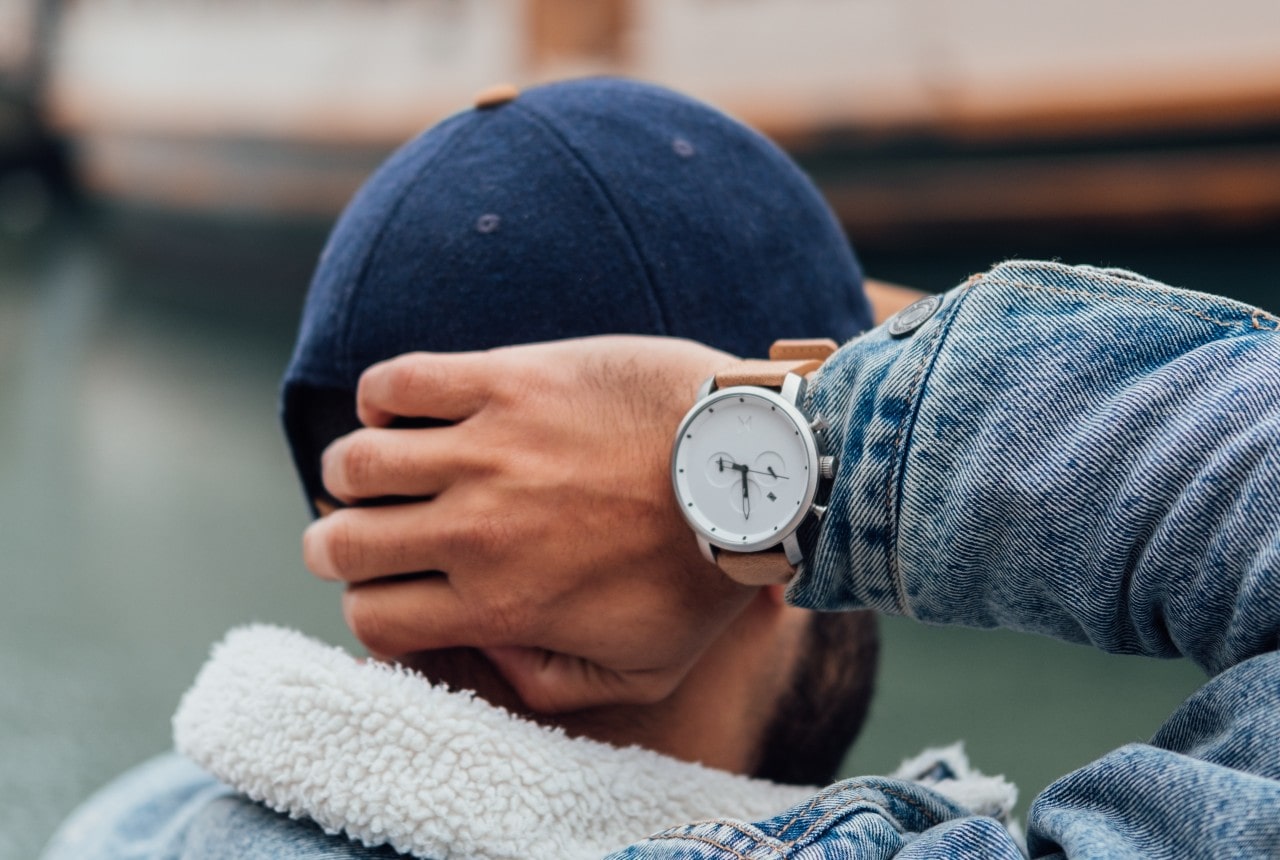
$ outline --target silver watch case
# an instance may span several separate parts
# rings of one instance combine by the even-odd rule
[[[741,552],[757,552],[771,549],[781,544],[791,565],[798,565],[803,559],[796,532],[811,513],[822,513],[815,503],[821,481],[820,458],[823,452],[813,430],[813,423],[798,406],[804,395],[807,383],[803,377],[788,372],[779,392],[760,386],[736,386],[714,390],[714,377],[709,378],[699,389],[697,400],[681,421],[674,440],[670,467],[672,486],[678,500],[681,496],[676,465],[678,452],[688,427],[696,415],[705,407],[722,399],[733,397],[745,392],[767,399],[791,419],[799,429],[808,462],[808,478],[802,501],[795,514],[775,533],[762,540],[748,543],[727,541],[722,537],[711,533],[689,515],[683,502],[679,506],[682,514],[695,533],[702,553],[712,563],[716,562],[715,548]]]

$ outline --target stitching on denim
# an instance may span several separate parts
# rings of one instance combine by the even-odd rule
[[[751,840],[755,847],[766,849],[784,860],[788,852],[812,833],[833,818],[846,813],[850,802],[862,803],[878,809],[896,829],[901,832],[902,828],[892,810],[865,792],[873,791],[895,798],[916,810],[926,821],[929,827],[936,825],[940,820],[934,813],[916,799],[888,787],[881,786],[874,789],[858,790],[837,807],[829,810],[812,823],[803,833],[782,843],[782,849],[762,841],[757,833],[746,830],[744,824],[728,819],[711,819],[697,824],[711,823],[730,829]],[[647,837],[645,841],[674,840],[686,840],[704,843],[728,852],[740,860],[749,860],[747,856],[718,840],[690,834],[670,832]],[[784,834],[799,819],[811,810],[822,799],[836,792],[824,792],[815,796],[805,808],[790,819],[779,833]]]
[[[1156,309],[1186,314],[1224,328],[1234,328],[1238,323],[1234,321],[1223,321],[1190,308],[1125,296],[1118,296],[1102,293],[1080,290],[1073,290],[988,278],[983,281],[990,284],[997,284],[1014,288],[1063,295],[1114,301],[1151,307]]]
[[[729,846],[711,838],[685,834],[675,834],[671,835],[658,835],[647,837],[645,841],[678,840],[692,841],[709,845],[729,853],[739,860],[751,860],[746,855]],[[784,860],[786,856],[772,846],[763,846],[768,848]]]
[[[938,823],[937,816],[933,815],[929,810],[914,799],[897,791],[882,786],[874,790],[898,799],[918,811],[928,822],[930,827]],[[803,834],[785,843],[785,847],[791,848],[804,839],[818,827],[838,814],[842,814],[848,810],[843,806],[828,811],[811,825]],[[880,810],[885,816],[898,830],[902,829],[895,815],[885,805],[859,791],[850,799],[873,806]]]
[[[731,819],[709,819],[707,823],[712,823],[730,829],[759,844],[760,844],[760,832],[757,830],[753,831],[745,829],[748,826],[742,822]]]
[[[1008,266],[1019,269],[1027,269],[1029,264],[1034,268],[1050,270],[1075,277],[1081,275],[1081,268],[1114,281],[1123,281],[1128,286],[1138,284],[1153,291],[1177,297],[1185,296],[1185,291],[1151,279],[1137,272],[1130,272],[1134,277],[1127,277],[1118,272],[1129,270],[1094,266],[1081,266],[1064,263],[1059,260],[1035,261],[1005,261],[992,269]],[[993,282],[1004,282],[999,278],[994,278]]]
[[[886,558],[889,574],[894,584],[898,600],[898,609],[905,615],[910,615],[907,609],[907,598],[897,563],[897,554],[894,549],[897,531],[897,495],[894,491],[899,473],[905,471],[905,452],[901,452],[906,423],[910,420],[905,418],[898,426],[894,442],[895,458],[886,476],[885,494],[888,520],[888,533],[886,541]],[[936,335],[927,347],[906,395],[907,402],[912,402],[929,360]]]
[[[821,792],[812,798],[809,804],[801,811],[796,813],[779,832],[780,837],[797,822],[801,818],[812,810],[829,792]]]
[[[913,425],[919,405],[916,401],[916,395],[927,368],[936,357],[936,348],[941,342],[969,292],[982,280],[980,276],[974,276],[968,280],[950,310],[947,322],[938,326],[927,346],[922,349],[924,354],[906,395],[907,402],[913,404],[912,414],[904,419],[898,426],[894,442],[895,460],[886,477],[885,496],[888,509],[888,533],[886,541],[886,557],[889,574],[894,584],[899,603],[898,608],[905,615],[909,615],[907,608],[907,598],[897,562],[896,544],[900,510],[898,502],[899,494],[895,492],[905,472],[905,452],[903,448],[909,425]]]
[[[827,811],[799,836],[787,843],[785,847],[789,848],[793,847],[820,826],[838,814],[845,814],[848,810],[844,805]],[[883,805],[859,793],[854,796],[852,800],[873,806],[880,810],[888,819],[892,820],[893,816]]]
[[[930,822],[930,826],[937,824],[939,820],[931,811],[917,800],[896,790],[881,786],[878,790],[903,802],[915,809]]]
[[[1251,320],[1253,328],[1260,330],[1273,331],[1280,329],[1280,319],[1260,309],[1256,309],[1252,315]],[[1264,320],[1271,324],[1263,324]]]

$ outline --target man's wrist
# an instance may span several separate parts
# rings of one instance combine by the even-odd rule
[[[803,412],[805,377],[837,349],[835,342],[824,340],[776,341],[767,360],[747,360],[725,367],[704,383],[700,397],[681,423],[673,445],[671,475],[679,509],[696,536],[703,555],[739,583],[754,586],[789,582],[803,557],[796,531],[821,512],[835,461],[825,453],[816,434],[822,421]]]

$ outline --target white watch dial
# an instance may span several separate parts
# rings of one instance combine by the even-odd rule
[[[812,504],[817,484],[817,452],[805,416],[783,398],[768,389],[741,387],[724,389],[699,402],[682,423],[673,458],[673,481],[682,512],[695,530],[718,547],[753,552],[773,545],[792,533]]]

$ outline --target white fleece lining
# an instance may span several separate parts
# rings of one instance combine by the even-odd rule
[[[783,786],[686,763],[638,747],[618,748],[539,726],[465,693],[430,684],[420,675],[372,662],[358,662],[344,651],[282,628],[258,625],[232,630],[216,647],[172,719],[177,750],[251,798],[292,817],[313,819],[329,834],[343,833],[369,847],[388,843],[398,851],[432,859],[597,858],[667,827],[707,818],[728,817],[750,821],[770,818],[815,792],[816,788]],[[956,772],[971,775],[961,753],[949,750]],[[1006,787],[996,806],[1011,807],[1010,786]]]

